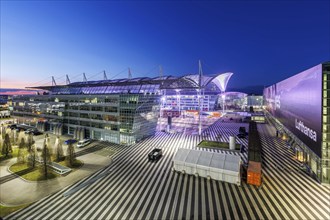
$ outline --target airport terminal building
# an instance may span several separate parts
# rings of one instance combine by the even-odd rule
[[[146,137],[153,135],[156,131],[158,118],[163,111],[168,111],[179,112],[191,109],[200,111],[205,110],[213,110],[217,104],[218,95],[225,91],[228,81],[233,73],[224,73],[211,76],[203,76],[200,74],[195,74],[178,77],[168,76],[151,78],[147,77],[92,81],[76,82],[65,85],[39,86],[32,88],[44,90],[41,94],[22,96],[15,96],[12,101],[13,109],[13,115],[26,118],[35,118],[37,121],[37,128],[43,131],[49,131],[55,134],[69,134],[79,139],[88,138],[107,141],[120,144],[133,144]]]
[[[294,150],[297,159],[308,166],[307,167],[320,182],[330,184],[330,62],[325,62],[293,76],[264,89],[264,97],[266,108],[271,118],[277,125],[278,131],[284,134],[283,137]]]

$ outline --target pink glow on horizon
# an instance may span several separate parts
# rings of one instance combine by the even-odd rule
[[[36,94],[36,91],[35,91],[19,90],[17,91],[12,91],[0,92],[0,95],[12,95],[10,96],[15,95],[32,95]]]

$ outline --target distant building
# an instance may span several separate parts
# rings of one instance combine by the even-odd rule
[[[275,121],[279,125],[277,132],[281,132],[285,133],[283,137],[293,149],[298,160],[305,164],[317,178],[323,183],[330,183],[330,92],[330,62],[325,62],[268,87],[264,91],[264,96],[266,108]],[[290,135],[287,137],[285,135]]]
[[[17,96],[13,97],[13,114],[16,116],[36,118],[38,119],[37,127],[41,130],[50,131],[56,134],[66,134],[73,135],[76,139],[89,138],[107,141],[120,144],[132,144],[155,133],[157,122],[159,115],[162,111],[176,111],[180,115],[180,111],[205,109],[205,111],[214,110],[216,105],[218,94],[225,91],[229,79],[233,73],[225,73],[211,76],[188,75],[181,77],[176,77],[170,76],[150,78],[146,77],[125,79],[90,81],[70,83],[66,85],[33,87],[47,91],[39,95]]]
[[[0,105],[4,105],[7,104],[8,100],[9,96],[8,98],[8,95],[0,95]]]
[[[255,109],[259,109],[263,107],[263,96],[261,95],[248,95],[247,98],[247,105],[248,107],[252,106]]]
[[[236,92],[225,92],[218,96],[218,104],[217,108],[221,110],[243,110],[244,106],[245,106],[247,101],[246,98],[247,98],[247,94],[246,93]]]
[[[0,118],[9,118],[10,116],[10,112],[8,106],[1,106],[0,104]]]
[[[10,116],[10,111],[7,101],[8,103],[9,99],[8,95],[0,95],[0,118],[9,118]]]

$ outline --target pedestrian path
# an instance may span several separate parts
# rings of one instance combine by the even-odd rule
[[[197,219],[319,219],[330,219],[330,188],[319,184],[311,178],[300,171],[298,162],[293,159],[293,152],[285,146],[284,142],[274,136],[274,128],[267,124],[258,125],[263,147],[263,185],[259,188],[242,183],[241,188],[237,185],[171,172],[172,160],[178,148],[196,149],[196,145],[203,139],[229,141],[229,136],[237,135],[239,126],[247,126],[247,124],[231,123],[225,123],[218,121],[203,132],[203,136],[193,135],[186,135],[182,133],[170,134],[159,132],[154,136],[122,150],[116,157],[112,164],[75,184],[33,204],[28,207],[9,216],[4,219]],[[164,156],[156,163],[148,162],[147,155],[155,147],[162,147]],[[96,180],[91,184],[82,188],[69,197],[64,197],[63,193],[89,181]],[[239,154],[246,159],[246,155],[235,152],[207,149],[202,150],[222,152],[228,154]],[[94,179],[103,173],[109,173],[101,178]],[[247,144],[247,140],[239,139],[243,144]]]
[[[8,173],[7,167],[16,162],[16,158],[11,159],[13,160],[2,161],[0,166],[1,171],[0,204],[7,206],[16,206],[31,203],[39,200],[47,196],[73,184],[90,175],[110,164],[112,160],[112,158],[96,155],[98,154],[82,154],[77,158],[83,161],[83,166],[77,170],[67,175],[58,177],[54,179],[43,181],[34,182],[30,181],[26,181],[21,178],[15,174]],[[113,149],[113,146],[108,144],[107,148]]]

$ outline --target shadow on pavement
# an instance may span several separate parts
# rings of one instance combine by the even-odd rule
[[[22,170],[11,174],[0,178],[0,184],[2,184],[9,181],[14,179],[18,177],[19,176],[26,174],[32,171],[34,169],[32,168],[29,168]]]

